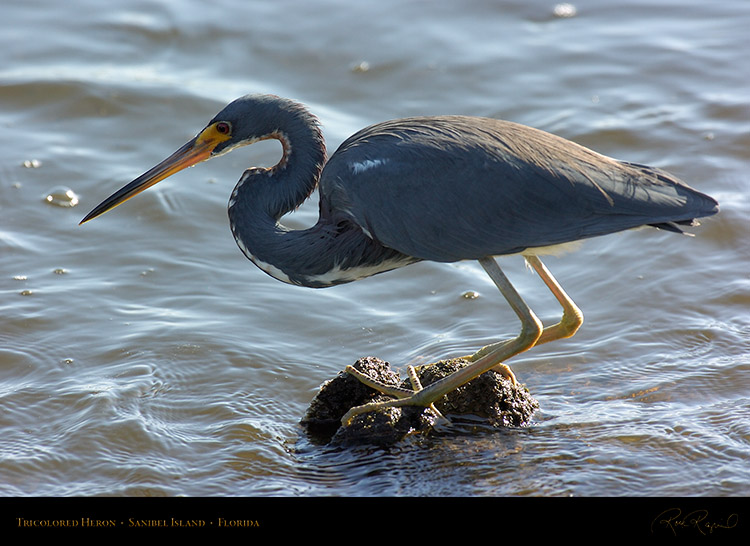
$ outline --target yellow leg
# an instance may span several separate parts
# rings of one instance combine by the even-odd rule
[[[499,289],[521,321],[521,331],[516,338],[491,346],[490,350],[473,360],[469,365],[421,390],[410,391],[402,389],[380,389],[370,381],[366,382],[377,389],[399,397],[397,399],[353,408],[342,418],[342,423],[346,424],[356,415],[379,408],[409,405],[429,406],[446,394],[493,368],[515,355],[528,350],[536,344],[543,332],[542,324],[515,289],[492,257],[479,259],[480,263]],[[364,381],[363,375],[350,366],[345,370]]]
[[[555,325],[545,328],[536,344],[538,345],[559,339],[572,337],[583,324],[583,314],[570,297],[565,292],[546,267],[536,255],[526,255],[526,260],[537,273],[553,294],[562,307],[563,313],[561,320]]]
[[[537,273],[558,301],[563,309],[563,314],[561,319],[557,324],[545,327],[535,345],[536,346],[556,340],[571,337],[575,334],[583,323],[583,314],[573,301],[565,292],[540,259],[535,255],[526,255],[525,258],[527,262]],[[464,358],[472,362],[491,352],[506,341],[502,341],[482,348],[472,355]],[[515,384],[515,376],[508,366],[504,364],[500,364],[494,369],[508,378]]]

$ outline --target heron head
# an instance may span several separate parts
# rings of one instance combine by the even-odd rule
[[[209,124],[193,138],[167,158],[107,198],[81,220],[82,224],[108,211],[155,184],[184,169],[206,160],[226,153],[237,147],[250,144],[264,137],[263,128],[253,123],[253,106],[252,95],[233,101],[214,117]]]

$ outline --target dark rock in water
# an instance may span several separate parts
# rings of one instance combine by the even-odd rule
[[[414,406],[389,407],[368,412],[355,416],[346,427],[341,425],[341,419],[351,408],[392,398],[362,383],[355,377],[342,371],[337,377],[325,383],[312,402],[302,422],[308,433],[320,441],[345,444],[350,443],[392,444],[410,435],[430,433],[441,417],[429,408]],[[495,427],[522,427],[528,425],[532,415],[540,406],[523,385],[514,386],[502,375],[491,370],[451,392],[435,403],[435,407],[444,415],[471,414],[482,418]],[[408,379],[402,381],[399,375],[390,369],[389,363],[373,357],[359,359],[353,366],[359,371],[386,385],[412,389]],[[447,376],[468,364],[464,359],[452,359],[417,368],[417,374],[423,387]]]
[[[500,373],[491,370],[447,394],[435,404],[438,410],[445,415],[470,414],[485,418],[494,426],[503,427],[523,427],[528,425],[533,414],[539,407],[537,400],[532,397],[526,387],[520,384],[514,385]],[[425,367],[417,371],[423,388],[470,364],[462,359],[453,359],[439,362],[432,366]]]
[[[342,371],[335,378],[324,383],[319,392],[312,401],[305,416],[302,421],[303,425],[314,433],[325,433],[332,428],[331,435],[341,424],[341,419],[350,408],[388,398],[360,381],[354,376]],[[385,385],[398,386],[401,382],[399,374],[391,370],[388,363],[373,357],[366,357],[357,361],[353,367]]]

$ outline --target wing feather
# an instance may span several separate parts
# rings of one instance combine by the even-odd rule
[[[717,212],[716,201],[692,189],[665,171],[647,166],[617,161],[545,132],[514,123],[483,118],[446,116],[429,118],[411,118],[382,123],[362,130],[343,143],[327,164],[320,180],[321,198],[329,208],[352,218],[368,235],[385,246],[414,257],[438,261],[454,261],[520,252],[528,248],[554,245],[646,225],[677,229],[674,223],[688,223],[694,218]]]

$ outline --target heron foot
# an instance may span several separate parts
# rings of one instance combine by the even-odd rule
[[[427,401],[421,403],[413,401],[418,393],[424,391],[416,370],[413,366],[408,366],[407,371],[412,388],[412,390],[400,387],[390,386],[373,379],[350,365],[345,368],[346,372],[355,377],[364,384],[384,394],[395,397],[391,400],[370,403],[352,408],[343,416],[341,422],[345,425],[349,423],[356,415],[389,407],[395,407],[409,405],[423,406],[430,409],[442,420],[447,420],[434,405],[435,400]]]
[[[411,406],[428,408],[433,411],[439,420],[450,422],[437,408],[435,404],[439,403],[452,410],[469,407],[464,399],[473,397],[467,394],[449,395],[454,391],[472,379],[476,379],[478,375],[466,375],[473,363],[469,359],[457,358],[414,367],[407,366],[411,388],[407,388],[386,384],[371,377],[350,365],[344,370],[364,384],[377,391],[393,398],[369,403],[350,408],[341,419],[342,425],[346,426],[358,415],[374,411],[381,411],[387,408]],[[513,373],[507,365],[499,364],[491,370],[496,372],[510,384],[508,392],[519,392],[523,390],[517,382]],[[426,388],[421,384],[420,375],[428,381]],[[497,384],[498,379],[488,379],[487,384]],[[488,403],[486,396],[482,396],[484,403]],[[457,413],[466,413],[460,409]],[[467,413],[474,413],[471,409]]]
[[[467,355],[458,357],[459,360],[463,360],[469,362],[475,362],[485,356],[507,344],[511,343],[514,340],[507,340],[488,345],[483,347],[471,355]],[[500,374],[511,382],[515,386],[519,385],[514,373],[508,364],[499,363],[491,369]],[[434,366],[439,362],[434,362],[417,366],[415,370],[420,371],[430,367]],[[389,394],[382,390],[378,389],[385,394]]]
[[[485,346],[480,349],[473,354],[462,358],[469,362],[475,362],[508,344],[512,343],[514,340],[506,340]],[[493,367],[492,369],[507,378],[514,386],[518,385],[515,375],[511,369],[507,364],[500,362]]]

